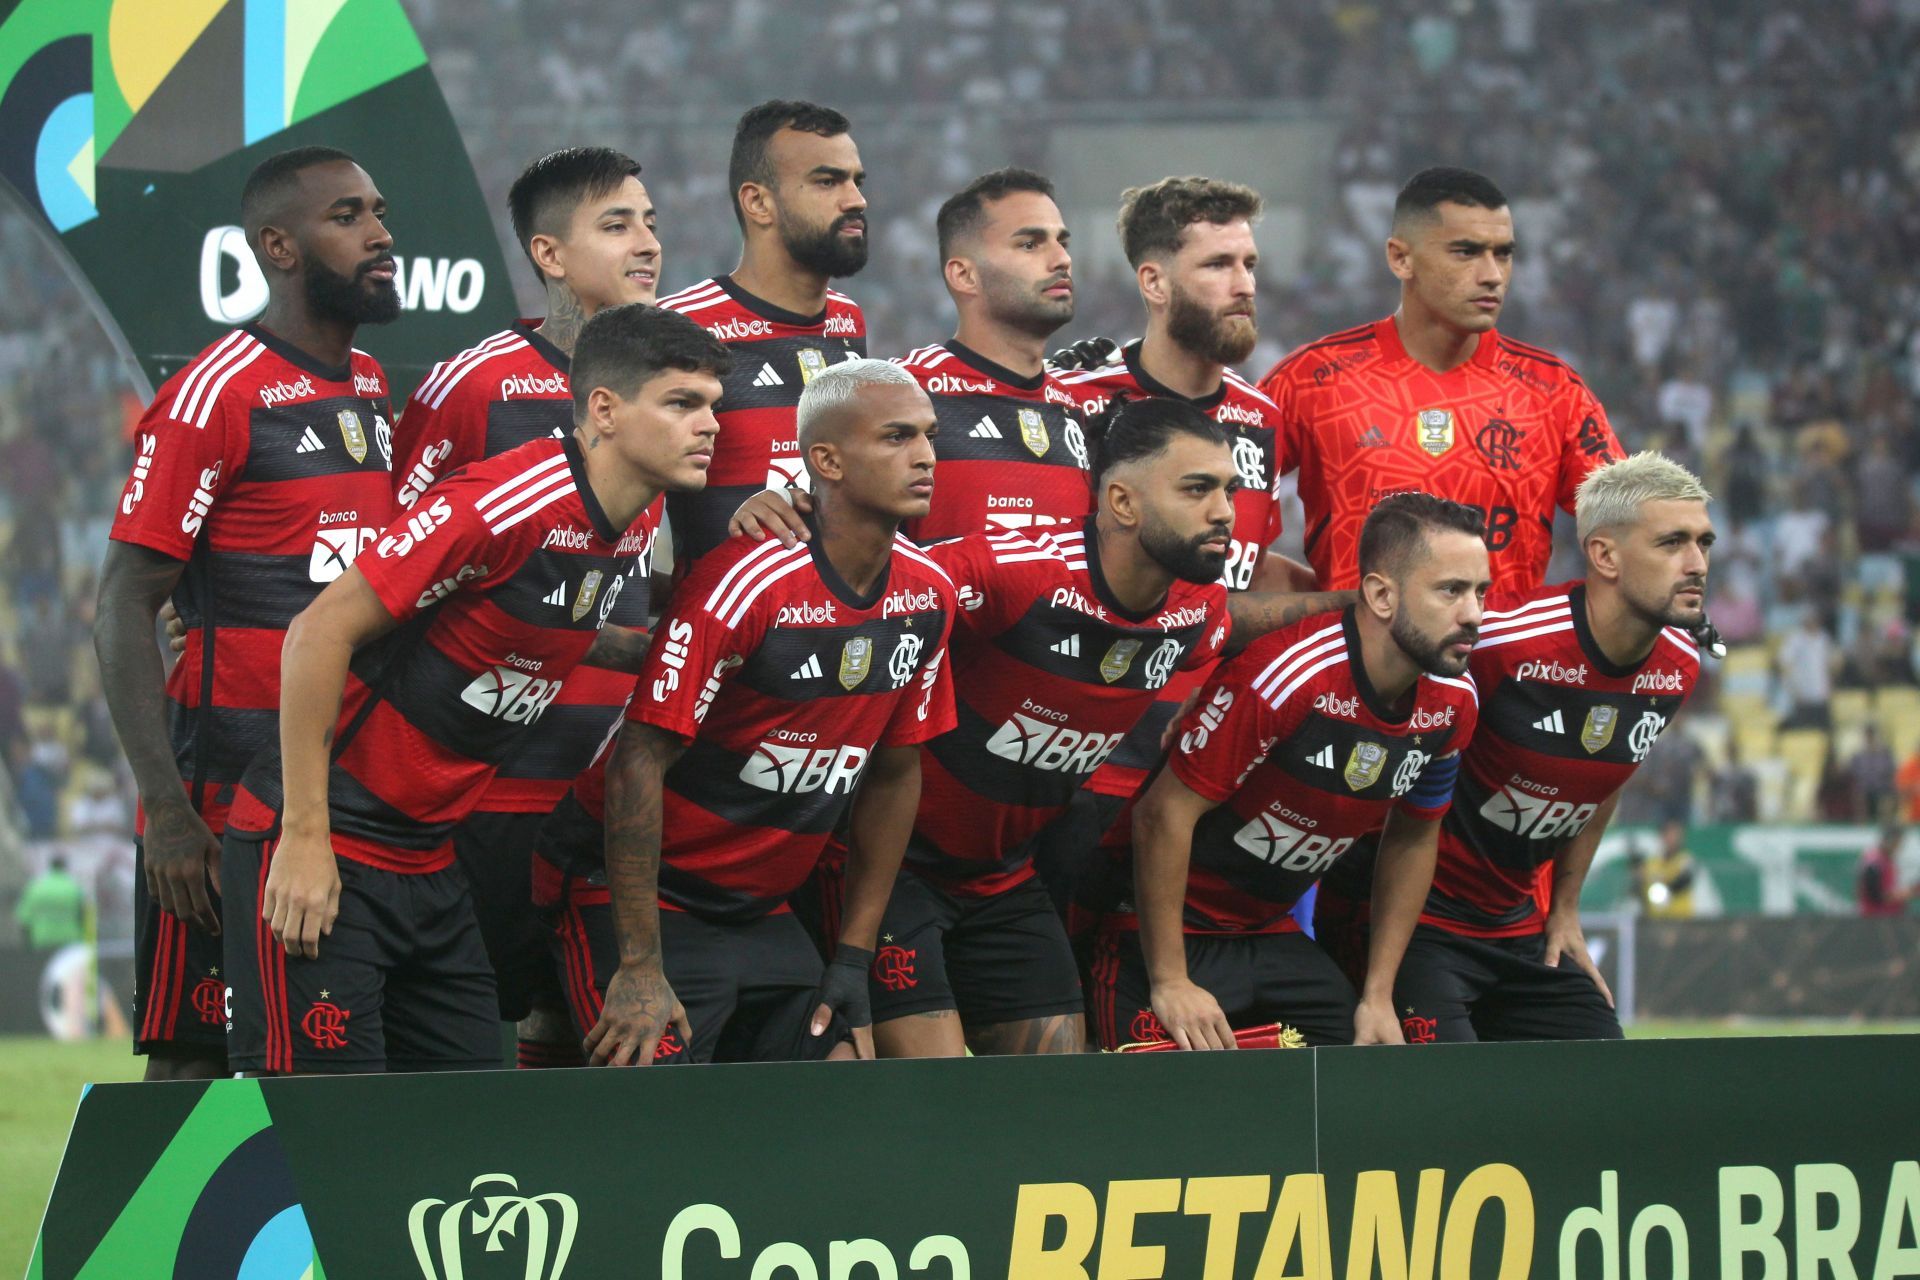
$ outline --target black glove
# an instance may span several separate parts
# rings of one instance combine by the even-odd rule
[[[855,1028],[871,1026],[872,1021],[871,1002],[869,990],[869,972],[874,959],[874,951],[842,943],[837,946],[833,960],[827,966],[818,989],[816,1005],[824,1005],[845,1019],[849,1026]]]
[[[1059,371],[1082,370],[1096,368],[1109,362],[1119,349],[1111,339],[1097,336],[1078,341],[1053,353],[1047,360],[1047,364]]]
[[[1704,612],[1700,623],[1692,629],[1691,634],[1695,641],[1706,654],[1716,659],[1724,659],[1727,651],[1726,645],[1717,629]]]

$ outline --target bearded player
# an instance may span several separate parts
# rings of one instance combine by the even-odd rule
[[[1584,579],[1490,600],[1471,668],[1485,700],[1480,730],[1462,761],[1454,802],[1442,825],[1435,881],[1393,987],[1407,1040],[1414,1041],[1620,1038],[1611,995],[1588,949],[1579,920],[1580,891],[1620,792],[1696,686],[1700,658],[1690,633],[1701,622],[1713,531],[1706,490],[1694,475],[1660,454],[1642,453],[1598,468],[1581,483],[1574,510],[1587,571]],[[1550,906],[1542,913],[1533,892],[1542,868],[1550,874]]]

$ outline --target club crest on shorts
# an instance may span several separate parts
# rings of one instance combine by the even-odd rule
[[[345,447],[356,463],[364,462],[368,454],[369,444],[368,438],[357,414],[351,410],[342,410],[338,412],[337,419]]]
[[[824,372],[827,367],[826,357],[822,351],[811,348],[803,348],[798,353],[797,358],[803,386],[809,384],[819,373]]]
[[[1611,741],[1618,723],[1618,708],[1608,705],[1600,705],[1592,708],[1587,715],[1579,738],[1580,744],[1589,754],[1594,754],[1605,748]]]
[[[588,572],[583,579],[571,610],[572,619],[577,622],[581,620],[591,608],[597,596],[603,580],[603,570],[593,569]]]
[[[1017,411],[1018,426],[1023,444],[1035,457],[1044,457],[1049,447],[1050,439],[1043,417],[1037,409],[1022,408]]]
[[[862,683],[870,671],[873,654],[873,639],[865,636],[855,636],[846,642],[841,656],[837,679],[844,689],[851,691]]]
[[[1351,791],[1360,792],[1371,786],[1380,778],[1389,754],[1386,746],[1373,742],[1360,742],[1354,746],[1345,765],[1343,776]]]
[[[1434,457],[1440,457],[1450,450],[1455,440],[1454,414],[1449,409],[1431,408],[1416,412],[1416,440],[1421,448]]]
[[[1135,639],[1121,639],[1114,642],[1102,659],[1099,668],[1100,675],[1109,684],[1116,682],[1126,674],[1134,657],[1142,647],[1142,641]]]

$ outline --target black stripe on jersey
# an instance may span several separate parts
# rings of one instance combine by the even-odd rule
[[[696,873],[682,870],[669,861],[663,860],[658,872],[658,896],[662,903],[694,914],[704,919],[722,922],[749,923],[766,915],[779,906],[783,899],[755,897],[736,887],[717,886]]]
[[[1330,524],[1331,516],[1324,516],[1309,532],[1303,543],[1303,554],[1311,554],[1313,548],[1320,538],[1326,531]]]
[[[336,762],[329,768],[328,791],[332,830],[403,850],[432,850],[444,842],[452,831],[451,823],[426,824],[392,807],[364,787]],[[255,758],[248,770],[244,786],[259,801],[278,815],[283,807],[283,770],[277,742]]]
[[[279,556],[206,550],[201,551],[209,573],[219,584],[219,624],[222,629],[286,630],[294,615],[306,607],[325,585],[311,577],[312,555]],[[183,623],[191,630],[203,626],[205,614],[192,593],[176,593],[175,602]]]
[[[1522,923],[1538,914],[1535,899],[1530,895],[1523,895],[1508,911],[1497,913],[1489,911],[1483,907],[1447,895],[1434,888],[1429,894],[1422,909],[1426,914],[1478,928],[1502,928]]]
[[[171,744],[182,775],[211,785],[238,782],[253,757],[266,747],[278,744],[278,709],[190,708],[170,702],[168,719]]]
[[[914,679],[932,657],[946,625],[945,611],[934,610],[841,626],[770,627],[735,679],[762,695],[791,702],[827,697],[872,695],[903,688]],[[865,655],[854,650],[855,643],[864,643]]]
[[[1082,467],[1071,441],[1078,436],[1082,453],[1086,448],[1080,424],[1062,406],[993,395],[933,395],[939,434],[937,446],[939,461],[990,461]],[[1030,447],[1021,428],[1021,414],[1038,414],[1045,436],[1039,454]]]
[[[1160,633],[1112,626],[1075,609],[1041,600],[1034,603],[1022,618],[993,641],[1004,653],[1027,666],[1087,685],[1151,691],[1164,686],[1201,639],[1205,626],[1195,624]]]
[[[926,743],[935,760],[971,792],[994,804],[1036,808],[1066,805],[1109,753],[1105,742],[1110,735],[1089,734],[1037,717],[1014,712],[1011,720],[995,726],[963,702],[956,699],[957,728]]]
[[[393,414],[385,401],[353,397],[333,397],[276,408],[252,407],[249,416],[249,437],[244,479],[250,483],[274,483],[372,471],[383,473],[390,469],[390,424],[383,434],[381,423],[391,424]],[[367,523],[376,527],[385,523],[384,512],[369,512]],[[352,456],[356,446],[361,456]]]
[[[1573,383],[1584,386],[1584,382],[1580,375],[1563,361],[1539,349],[1524,349],[1503,337],[1498,344],[1501,351],[1507,354],[1549,365],[1562,371]]]
[[[545,548],[532,552],[510,578],[489,593],[486,600],[514,619],[549,631],[597,631],[605,614],[609,622],[627,591],[635,591],[645,597],[651,583],[639,570],[639,561],[633,557],[581,554]],[[591,592],[583,609],[580,595],[587,590]]]
[[[571,780],[587,768],[621,713],[621,707],[555,703],[544,711],[535,727],[512,743],[499,769],[502,776],[516,779]]]
[[[723,382],[723,395],[715,409],[721,413],[742,410],[796,407],[808,378],[827,367],[864,356],[865,345],[862,339],[809,335],[764,338],[728,343],[735,359]]]
[[[1162,759],[1163,753],[1160,746],[1166,730],[1180,709],[1179,705],[1170,702],[1154,701],[1108,760],[1113,766],[1145,771],[1153,769]]]
[[[961,882],[1014,870],[1030,860],[1036,839],[1030,839],[1011,852],[1005,854],[997,861],[955,858],[946,854],[916,831],[909,837],[904,863],[925,875],[938,881]]]
[[[1457,726],[1397,737],[1350,721],[1314,712],[1287,738],[1270,750],[1265,764],[1281,769],[1292,781],[1326,792],[1378,801],[1395,799],[1394,781],[1410,754],[1419,753],[1429,760],[1447,752]],[[1375,764],[1363,747],[1385,748],[1386,756]],[[1365,781],[1358,787],[1348,776]]]
[[[569,398],[492,401],[488,404],[484,455],[489,458],[538,439],[566,436],[573,428],[573,401]]]
[[[1553,683],[1519,680],[1510,675],[1503,678],[1493,694],[1483,705],[1481,730],[1525,750],[1557,758],[1594,761],[1629,766],[1639,763],[1682,703],[1680,697],[1593,691]]]
[[[432,741],[473,761],[496,766],[505,759],[527,725],[542,722],[561,681],[549,681],[538,674],[499,664],[477,674],[466,671],[429,641],[421,641],[389,677],[381,692],[392,708]]]

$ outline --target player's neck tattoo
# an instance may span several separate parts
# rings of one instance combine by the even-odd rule
[[[539,327],[540,335],[567,355],[572,356],[580,332],[587,318],[577,296],[564,287],[550,282],[548,286],[548,315]]]

